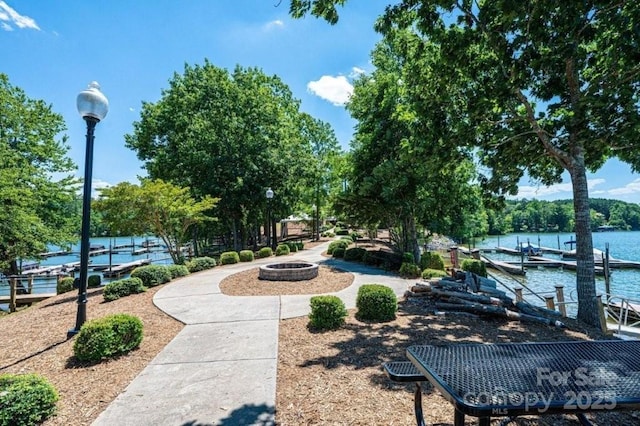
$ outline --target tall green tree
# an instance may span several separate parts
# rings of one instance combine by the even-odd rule
[[[303,134],[298,102],[284,83],[276,76],[267,76],[259,69],[238,67],[232,72],[217,67],[207,61],[202,65],[185,65],[183,74],[175,74],[157,103],[143,103],[140,121],[134,123],[134,132],[125,137],[127,146],[135,150],[152,179],[162,179],[180,186],[190,187],[196,197],[207,195],[221,199],[215,209],[228,244],[240,248],[265,217],[266,207],[265,190],[271,187],[276,194],[272,202],[273,217],[280,218],[288,216],[295,208],[300,199],[302,190],[300,178],[314,168],[314,159],[308,138]]]
[[[0,271],[7,275],[19,273],[19,258],[37,258],[40,253],[47,251],[47,244],[66,245],[78,239],[76,233],[79,228],[79,215],[74,195],[79,183],[68,174],[76,168],[67,154],[69,149],[66,136],[59,137],[66,128],[61,115],[53,112],[51,106],[42,101],[29,98],[21,89],[11,85],[6,75],[0,73],[0,201]]]
[[[443,86],[451,90],[446,96],[465,100],[455,125],[459,130],[460,139],[450,141],[456,145],[471,144],[479,148],[480,161],[491,171],[484,179],[485,187],[500,195],[515,194],[518,182],[525,172],[545,185],[558,182],[563,171],[568,171],[572,182],[577,246],[577,270],[578,318],[592,325],[599,323],[596,299],[588,190],[585,172],[598,169],[607,158],[614,156],[630,164],[634,170],[640,169],[639,106],[640,64],[640,34],[637,30],[640,19],[640,4],[631,1],[609,2],[590,0],[579,2],[490,0],[479,2],[468,0],[404,0],[387,8],[378,28],[386,33],[396,27],[413,26],[424,36],[426,48],[420,59],[430,61],[442,77]],[[310,12],[334,22],[337,18],[335,5],[345,3],[341,0],[292,1],[291,10],[294,16]],[[418,73],[413,83],[417,88],[425,83]],[[410,63],[417,58],[406,58]]]
[[[208,196],[204,197],[200,200],[195,200],[192,196],[189,188],[182,188],[161,180],[144,179],[139,186],[126,182],[103,189],[100,197],[95,203],[95,209],[103,215],[103,222],[107,224],[112,234],[139,235],[152,234],[161,238],[168,249],[173,262],[177,264],[183,264],[183,257],[182,248],[191,236],[190,232],[191,228],[213,218],[207,215],[212,211],[218,200]]]

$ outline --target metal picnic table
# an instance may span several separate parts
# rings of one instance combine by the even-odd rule
[[[589,424],[584,416],[585,412],[608,410],[640,409],[640,341],[605,340],[601,341],[571,341],[532,343],[425,345],[408,347],[407,356],[417,369],[455,408],[454,426],[462,426],[466,415],[478,417],[480,425],[489,425],[491,417],[516,417],[520,415],[535,415],[573,413],[585,424]],[[418,418],[418,424],[424,424],[424,420]]]

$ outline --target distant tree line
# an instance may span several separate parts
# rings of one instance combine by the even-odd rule
[[[573,200],[566,200],[546,201],[521,199],[523,200],[508,200],[503,211],[487,210],[488,235],[497,235],[512,232],[575,232]],[[590,211],[591,229],[596,230],[601,226],[611,226],[618,230],[640,230],[640,205],[617,200],[593,198],[589,200]]]

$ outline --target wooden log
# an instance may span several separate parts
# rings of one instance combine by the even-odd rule
[[[504,302],[501,299],[483,295],[477,294],[459,292],[455,292],[438,289],[432,289],[432,294],[443,297],[458,298],[475,302],[490,305],[504,306],[503,305]]]
[[[518,320],[524,322],[530,322],[563,328],[566,326],[560,321],[554,320],[538,316],[530,315],[508,310],[505,308],[480,304],[464,301],[464,303],[444,303],[440,302],[436,303],[436,309],[457,310],[474,313],[487,315],[488,314],[513,320]]]
[[[432,288],[431,284],[421,283],[417,283],[413,285],[410,288],[411,291],[417,293],[431,292]]]
[[[530,315],[547,316],[557,318],[561,317],[561,312],[554,311],[544,308],[532,305],[525,302],[516,302],[515,306],[522,312]]]
[[[431,295],[430,293],[426,292],[414,292],[410,290],[406,290],[408,291],[405,291],[404,296],[405,298],[414,297],[430,297]]]

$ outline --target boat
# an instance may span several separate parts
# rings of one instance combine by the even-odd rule
[[[610,225],[601,225],[603,226],[598,226],[596,229],[597,232],[612,232],[616,230],[614,226]]]
[[[537,246],[531,244],[523,245],[525,244],[521,244],[514,249],[528,256],[538,256],[542,254],[542,249],[538,246]]]
[[[604,251],[595,248],[593,249],[594,261],[597,263],[602,263],[603,259],[605,258],[606,254]],[[562,253],[561,256],[564,259],[576,259],[576,249],[572,249],[574,250],[567,251]],[[609,256],[609,260],[611,261],[615,261],[618,259],[612,258],[614,257]]]

